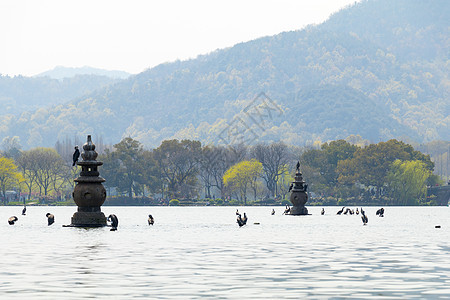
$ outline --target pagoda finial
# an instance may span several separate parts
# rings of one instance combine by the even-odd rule
[[[95,161],[98,155],[98,154],[95,150],[95,143],[94,145],[91,138],[91,134],[87,136],[87,141],[83,146],[84,151],[81,154],[83,161]]]

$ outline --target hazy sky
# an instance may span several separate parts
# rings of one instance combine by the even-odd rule
[[[218,1],[210,0],[162,0],[158,1],[142,0],[79,0],[75,1],[53,0],[0,0],[0,74],[31,76],[53,68],[58,65],[73,67],[89,66],[112,70],[122,70],[132,73],[137,73],[164,62],[191,58],[222,48],[229,47],[237,43],[286,31],[300,29],[309,24],[320,23],[327,19],[330,14],[349,4],[353,4],[356,0],[261,0],[257,1],[235,0]]]

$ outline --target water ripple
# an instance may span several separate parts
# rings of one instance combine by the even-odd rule
[[[445,207],[410,208],[388,207],[384,218],[375,218],[376,207],[365,209],[370,218],[369,226],[363,226],[358,216],[319,215],[320,208],[310,207],[311,216],[302,217],[270,216],[271,207],[239,207],[248,213],[251,223],[240,229],[235,222],[235,207],[106,207],[105,213],[115,213],[120,219],[119,231],[110,232],[108,228],[88,229],[64,228],[60,225],[69,223],[74,207],[29,207],[27,216],[21,217],[15,226],[0,225],[0,257],[0,296],[13,296],[25,299],[80,299],[84,298],[115,299],[146,298],[159,299],[235,299],[244,297],[252,299],[297,299],[301,298],[328,299],[379,299],[450,298],[450,263],[447,258],[450,253],[450,210]],[[17,213],[15,207],[1,207],[0,220]],[[60,224],[46,225],[45,213],[51,210]],[[155,226],[146,226],[147,213],[152,213],[156,221]],[[332,212],[337,208],[327,207],[326,211]],[[435,229],[434,224],[440,224],[442,229]]]

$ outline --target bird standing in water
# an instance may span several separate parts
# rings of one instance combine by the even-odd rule
[[[271,214],[272,215],[276,214],[275,213],[275,210],[273,208]]]
[[[46,216],[48,220],[48,226],[52,225],[54,222],[54,215],[50,213],[47,213]]]
[[[384,217],[384,208],[381,208],[376,211],[376,215],[378,215],[380,217]]]
[[[26,215],[26,207],[24,207],[22,211],[22,215]]]
[[[149,225],[153,225],[154,223],[154,219],[151,214],[150,214],[148,218],[148,223]]]
[[[16,216],[13,216],[9,218],[8,221],[9,225],[14,225],[15,223],[18,219]]]
[[[246,226],[247,219],[246,212],[245,214],[244,212],[243,217],[239,214],[237,218],[237,222],[240,227],[244,226],[245,224]]]
[[[365,214],[365,213],[361,208],[361,218],[364,226],[365,225],[368,223],[368,218]]]
[[[111,231],[116,231],[118,226],[118,219],[116,215],[112,214],[108,216],[107,221],[111,222],[111,227],[113,227],[109,230]]]
[[[80,154],[80,150],[79,152],[78,146],[75,146],[75,150],[73,154],[73,166],[75,166],[77,161],[78,161]]]
[[[322,208],[321,213],[321,215],[324,215],[325,212],[324,208]]]

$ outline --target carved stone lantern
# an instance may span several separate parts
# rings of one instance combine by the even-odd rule
[[[303,179],[302,174],[300,171],[300,164],[298,161],[296,170],[295,179],[292,183],[290,189],[291,193],[290,200],[293,205],[290,209],[289,215],[308,215],[308,211],[305,205],[308,199],[307,189],[307,185]]]
[[[101,205],[105,202],[106,196],[106,190],[102,184],[106,180],[99,176],[98,167],[104,163],[96,161],[98,154],[95,150],[95,146],[92,142],[91,135],[87,135],[87,141],[83,146],[83,152],[81,153],[82,161],[76,164],[82,167],[79,178],[73,180],[77,183],[73,192],[73,198],[78,207],[78,211],[74,213],[70,227],[102,227],[107,225],[106,218],[103,212],[101,212]]]

